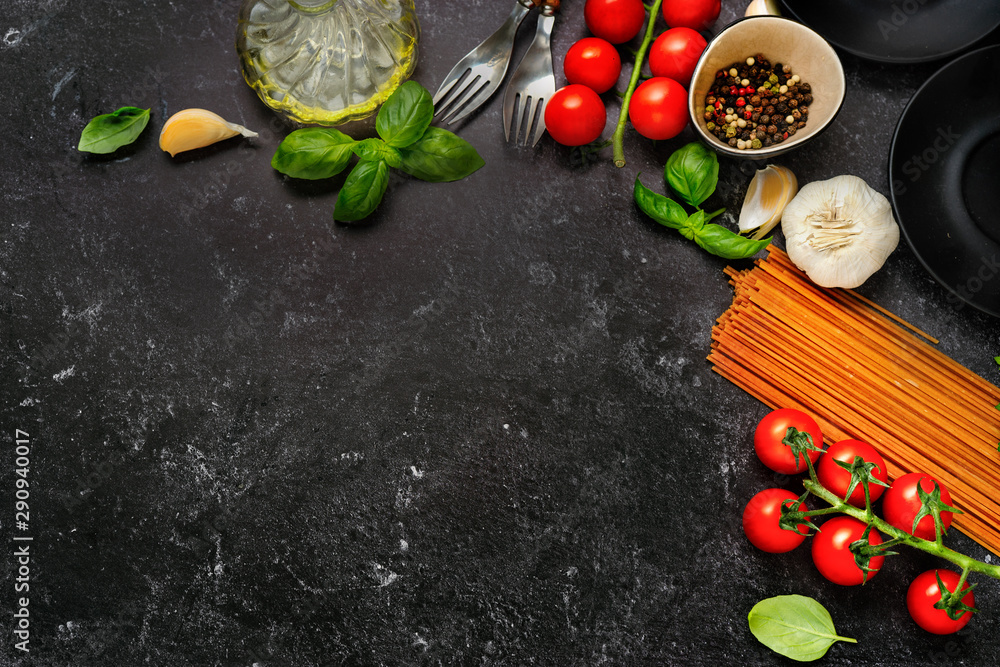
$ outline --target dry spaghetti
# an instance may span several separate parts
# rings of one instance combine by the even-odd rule
[[[885,458],[891,479],[908,472],[924,472],[941,481],[951,492],[955,505],[965,513],[954,517],[954,525],[991,551],[1000,554],[1000,503],[994,490],[1000,487],[1000,409],[1000,389],[934,348],[930,336],[851,291],[816,287],[790,261],[783,251],[770,245],[768,257],[746,271],[726,270],[735,289],[734,302],[714,326],[710,357],[714,370],[772,408],[790,407],[806,411],[817,419],[829,444],[848,437],[863,440],[878,448]]]

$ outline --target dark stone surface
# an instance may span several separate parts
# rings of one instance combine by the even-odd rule
[[[657,190],[666,156],[692,136],[654,144],[629,133],[626,168],[612,167],[609,148],[586,166],[546,138],[534,151],[503,145],[499,98],[457,130],[485,156],[487,166],[463,182],[434,185],[394,175],[384,202],[365,226],[345,227],[331,222],[338,184],[293,184],[269,168],[270,157],[287,131],[242,82],[233,51],[237,1],[5,0],[0,40],[4,87],[0,263],[4,540],[13,546],[14,429],[31,433],[31,654],[23,655],[5,631],[1,665],[784,665],[748,633],[745,614],[761,598],[794,592],[818,598],[857,645],[833,647],[822,665],[993,665],[1000,647],[997,582],[984,581],[977,594],[982,612],[961,637],[933,637],[915,628],[903,607],[906,585],[931,562],[908,551],[863,589],[841,589],[820,579],[805,547],[784,556],[763,555],[747,544],[740,527],[741,510],[755,491],[778,482],[753,457],[750,433],[767,408],[712,372],[706,360],[712,323],[730,304],[724,264],[638,213],[630,199],[636,173]],[[850,89],[838,122],[812,145],[781,159],[804,182],[852,172],[887,194],[886,165],[892,128],[910,95],[938,66],[890,67],[843,57]],[[995,319],[952,304],[903,245],[861,291],[941,339],[940,349],[993,381],[1000,341]],[[451,65],[508,14],[510,2],[425,0],[418,4],[424,34],[416,79],[432,90]],[[204,107],[260,132],[259,140],[226,142],[173,160],[157,149],[157,134],[165,117],[185,107]],[[86,120],[124,105],[151,107],[151,125],[138,142],[106,159],[79,154],[75,144]],[[737,213],[753,167],[724,159],[720,189],[710,202]],[[566,1],[553,38],[556,60],[585,32],[582,0]],[[2,558],[4,628],[13,616],[15,561]],[[953,545],[982,559],[987,552],[957,533]],[[742,3],[726,2],[720,27],[742,11]],[[523,51],[534,19],[527,19],[515,57]]]

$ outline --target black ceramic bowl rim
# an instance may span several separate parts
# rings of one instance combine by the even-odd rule
[[[987,29],[973,38],[948,50],[929,54],[925,56],[903,57],[894,57],[890,55],[881,55],[850,45],[842,40],[835,40],[825,37],[832,45],[848,53],[867,60],[891,64],[914,64],[931,62],[954,56],[987,37],[990,33],[1000,25],[1000,14],[995,22],[987,25]],[[793,17],[807,25],[801,17],[801,13],[796,11],[787,0],[781,0],[782,7]]]
[[[900,212],[900,201],[905,192],[897,193],[898,187],[893,172],[893,166],[897,158],[901,133],[915,104],[919,103],[921,96],[934,87],[939,79],[944,76],[953,68],[960,67],[990,51],[1000,51],[1000,45],[992,45],[974,50],[947,63],[937,70],[920,86],[907,103],[897,122],[892,137],[888,159],[887,171],[890,182],[890,198],[895,216],[901,231],[916,258],[934,280],[960,301],[994,317],[1000,317],[1000,309],[978,303],[974,298],[978,291],[968,296],[953,287],[935,270],[915,243]],[[1000,255],[1000,246],[994,243],[994,247]]]
[[[767,15],[765,16],[748,16],[742,17],[728,24],[717,34],[709,40],[695,67],[688,93],[688,105],[689,119],[697,136],[714,150],[729,157],[758,161],[766,160],[789,152],[805,144],[819,136],[831,126],[841,111],[846,97],[847,82],[842,63],[833,46],[818,32],[801,22],[784,16]],[[833,57],[840,79],[843,83],[843,91],[828,119],[810,134],[793,140],[787,140],[777,145],[766,148],[742,151],[723,144],[702,125],[702,118],[700,114],[696,114],[695,83],[713,43],[717,42],[735,27],[743,22],[762,19],[784,21],[812,34],[819,41],[827,45]]]

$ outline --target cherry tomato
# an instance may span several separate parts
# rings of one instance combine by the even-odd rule
[[[917,530],[913,531],[913,522],[921,508],[921,503],[917,489],[918,485],[927,493],[933,492],[936,479],[922,473],[908,473],[897,478],[886,492],[882,501],[882,513],[885,520],[893,526],[923,539],[932,541],[936,539],[936,531],[932,515],[923,517],[917,525]],[[941,501],[948,506],[952,504],[950,494],[944,486],[938,482]],[[954,513],[947,511],[941,511],[940,516],[945,530],[950,526]]]
[[[604,93],[616,84],[621,72],[621,58],[616,48],[608,41],[595,37],[587,37],[578,41],[571,46],[564,59],[564,73],[569,83],[585,85],[598,93]]]
[[[592,34],[613,44],[618,44],[630,41],[637,35],[644,25],[646,17],[645,7],[642,0],[587,0],[584,9],[584,17],[586,25]]]
[[[685,27],[700,30],[707,29],[718,17],[721,10],[721,0],[664,0],[661,6],[663,17],[669,27]]]
[[[707,44],[706,39],[693,29],[685,27],[677,27],[666,30],[652,44],[649,54],[649,66],[653,75],[671,78],[685,86],[689,84],[698,61]]]
[[[801,455],[797,466],[791,448],[783,442],[787,434],[789,428],[808,434],[816,447],[821,447],[823,441],[820,427],[810,415],[799,410],[788,408],[783,408],[771,412],[763,418],[756,428],[754,435],[754,448],[759,459],[771,470],[788,475],[800,473],[808,469],[807,461]],[[822,451],[811,451],[806,454],[814,463],[819,457]]]
[[[663,140],[673,138],[684,129],[688,121],[687,92],[682,85],[672,79],[664,77],[652,77],[639,85],[634,91],[629,108],[629,119],[638,133],[647,138],[655,140]]]
[[[751,543],[759,549],[769,553],[784,553],[792,550],[801,544],[808,532],[807,526],[799,526],[798,531],[793,531],[782,528],[779,524],[781,516],[781,507],[797,500],[797,496],[791,492],[780,488],[770,488],[757,493],[748,503],[743,513],[742,520],[744,531]],[[809,510],[804,503],[800,507],[801,512]]]
[[[972,612],[966,611],[956,620],[951,619],[945,610],[935,608],[934,605],[942,600],[942,592],[937,580],[938,575],[948,591],[956,591],[961,576],[953,570],[928,570],[916,577],[907,590],[907,608],[914,621],[923,629],[929,632],[942,635],[954,633],[964,627],[972,617]],[[961,600],[965,605],[974,608],[975,604],[973,591],[969,591]],[[969,589],[967,583],[962,591]]]
[[[841,498],[845,496],[851,480],[851,474],[835,462],[840,461],[851,464],[857,456],[861,456],[864,461],[876,464],[876,468],[872,470],[872,476],[886,483],[888,479],[885,462],[879,453],[870,445],[858,440],[849,439],[836,442],[829,447],[817,466],[817,474],[820,483]],[[847,501],[851,504],[860,507],[864,507],[865,499],[863,485],[857,484]],[[873,482],[868,484],[871,502],[873,502],[881,496],[886,487]]]
[[[820,526],[819,532],[813,537],[812,548],[812,558],[819,572],[830,581],[844,586],[858,585],[865,582],[865,573],[857,565],[854,554],[849,550],[850,544],[860,539],[867,525],[851,516],[838,516],[828,520]],[[881,567],[884,561],[885,556],[877,556],[870,559],[868,567],[875,571],[867,572],[867,580],[871,579]],[[867,539],[870,545],[878,545],[882,543],[882,537],[875,530],[871,530]]]
[[[556,91],[545,106],[544,118],[546,129],[556,142],[569,146],[579,146],[588,144],[596,140],[603,132],[606,122],[606,108],[598,94],[588,87],[578,84],[571,84]]]

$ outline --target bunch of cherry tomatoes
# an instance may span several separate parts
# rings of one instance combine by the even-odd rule
[[[585,23],[594,36],[581,39],[569,49],[564,60],[564,72],[568,85],[556,91],[545,106],[545,126],[552,138],[562,145],[581,146],[595,142],[603,132],[607,119],[606,107],[600,95],[612,89],[620,78],[622,67],[621,57],[615,45],[627,43],[637,36],[646,22],[646,8],[641,0],[587,0],[584,9]],[[708,43],[698,31],[706,28],[718,18],[722,0],[664,0],[661,7],[664,20],[670,28],[661,34],[651,46],[648,61],[652,77],[645,80],[635,90],[629,103],[629,120],[638,133],[650,139],[670,139],[680,133],[688,123],[687,89],[699,58]]]
[[[808,451],[807,456],[814,465],[818,481],[825,488],[856,507],[865,508],[865,489],[859,483],[847,497],[853,475],[836,461],[850,465],[859,456],[864,462],[874,464],[870,475],[876,480],[866,484],[871,503],[882,497],[881,517],[892,526],[926,540],[936,541],[937,533],[933,516],[927,515],[913,526],[922,505],[918,488],[929,494],[940,489],[940,501],[950,507],[951,496],[945,487],[927,474],[906,473],[887,485],[886,463],[873,446],[859,440],[849,439],[836,442],[825,451]],[[865,523],[851,516],[841,515],[824,521],[812,541],[812,559],[820,573],[828,580],[841,585],[860,585],[878,573],[885,556],[875,556],[870,559],[867,571],[860,569],[849,546],[867,535],[868,545],[882,545],[882,537]],[[755,547],[770,553],[788,552],[800,545],[808,533],[808,526],[800,525],[794,530],[779,525],[783,506],[802,512],[809,511],[803,502],[796,508],[798,497],[786,489],[770,488],[759,492],[750,500],[743,513],[744,532]],[[808,434],[817,447],[823,442],[820,427],[810,415],[796,409],[779,409],[768,414],[757,426],[754,436],[754,448],[759,459],[770,469],[788,476],[806,472],[809,466],[803,455],[797,460],[786,440],[791,428]],[[907,607],[910,615],[921,628],[936,634],[951,634],[965,626],[973,615],[969,610],[954,620],[943,610],[934,606],[943,599],[937,577],[951,591],[955,591],[961,575],[951,570],[937,569],[921,573],[908,588]],[[945,529],[951,524],[953,512],[941,510],[940,518]],[[974,607],[974,595],[970,590],[961,601],[970,608]]]

